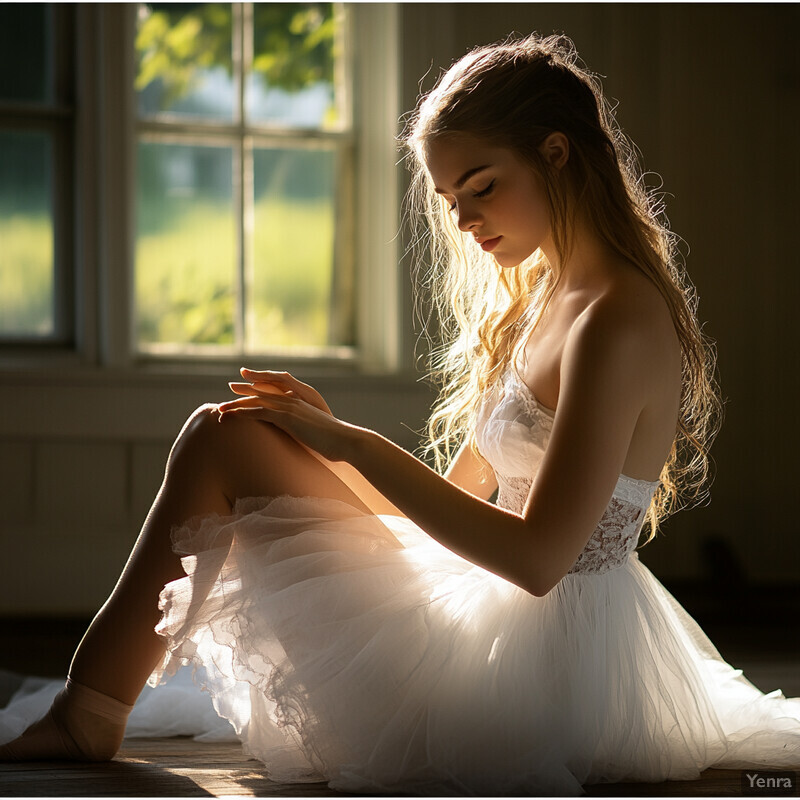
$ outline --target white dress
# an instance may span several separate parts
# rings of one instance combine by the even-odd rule
[[[283,782],[328,781],[332,788],[359,793],[550,795],[580,794],[582,783],[694,779],[707,767],[800,768],[800,698],[787,699],[778,691],[764,695],[723,660],[705,634],[639,560],[635,547],[656,484],[621,476],[602,520],[568,574],[545,597],[536,597],[450,552],[405,518],[365,515],[345,503],[310,497],[239,500],[233,516],[196,519],[173,535],[188,576],[167,585],[161,596],[162,619],[157,629],[169,642],[165,664],[151,679],[153,686],[184,664],[195,665],[219,715],[231,721],[246,750],[264,763],[272,779]],[[477,428],[479,448],[497,474],[500,506],[520,512],[548,441],[552,419],[512,370],[484,402]],[[169,683],[152,691],[151,698],[171,689]],[[156,723],[143,731],[162,733]]]

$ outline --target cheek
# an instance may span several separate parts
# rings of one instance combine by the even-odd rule
[[[534,202],[531,196],[521,195],[515,204],[510,210],[510,215],[513,220],[515,229],[526,232],[530,237],[539,238],[549,229],[549,216],[545,207],[538,203]]]
[[[506,198],[505,209],[509,216],[514,218],[518,222],[536,227],[547,218],[547,206],[542,196],[531,187],[524,185],[519,187]]]
[[[538,233],[542,233],[548,231],[550,226],[550,218],[549,207],[545,200],[539,195],[534,195],[529,198],[528,208],[530,209],[530,224],[535,227]]]
[[[545,188],[534,176],[529,175],[527,180],[520,181],[517,200],[521,208],[525,208],[530,216],[538,222],[543,221],[547,221],[549,217],[549,205]]]

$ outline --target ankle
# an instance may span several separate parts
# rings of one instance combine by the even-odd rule
[[[68,677],[65,688],[55,699],[51,711],[53,720],[61,732],[62,739],[69,739],[69,749],[75,753],[75,758],[88,761],[106,761],[111,759],[119,749],[123,739],[128,716],[133,707],[74,681]]]
[[[65,699],[76,707],[102,718],[113,724],[125,725],[133,706],[75,681],[72,677],[68,676],[63,692]]]

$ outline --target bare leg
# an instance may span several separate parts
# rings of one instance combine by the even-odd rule
[[[159,618],[158,595],[165,584],[184,575],[179,558],[171,549],[170,533],[173,527],[196,515],[229,514],[236,499],[249,496],[310,495],[343,500],[365,512],[369,509],[334,473],[283,433],[272,426],[232,416],[220,424],[215,406],[204,406],[187,421],[171,452],[161,487],[130,556],[114,590],[89,627],[74,656],[69,673],[73,685],[59,695],[47,717],[29,728],[19,739],[0,748],[0,760],[71,759],[104,760],[112,757],[121,743],[128,711],[165,651],[164,641],[153,630]]]

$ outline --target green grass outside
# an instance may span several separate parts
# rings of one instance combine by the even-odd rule
[[[5,217],[0,216],[0,336],[45,336],[53,332],[53,234],[51,220],[46,216],[25,216],[17,214]]]
[[[234,225],[228,209],[197,205],[174,220],[168,230],[139,237],[136,248],[135,301],[138,343],[234,345],[236,274]],[[323,202],[283,203],[264,201],[255,208],[254,264],[247,350],[327,345],[328,341],[333,214],[329,204]],[[53,236],[49,218],[16,216],[0,218],[0,335],[46,335],[52,328],[53,269],[52,264]]]
[[[136,306],[139,343],[200,344],[233,345],[236,283],[235,233],[228,209],[196,205],[173,223],[168,230],[139,237],[136,250]],[[251,299],[248,321],[247,350],[327,345],[333,233],[333,213],[325,202],[262,202],[255,208],[254,243],[254,277],[248,289]]]

